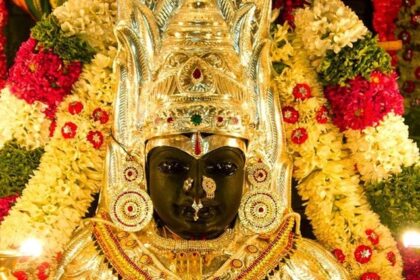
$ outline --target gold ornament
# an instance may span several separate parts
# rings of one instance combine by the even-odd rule
[[[204,176],[203,175],[202,186],[202,187],[206,194],[206,197],[209,199],[214,199],[215,195],[216,187],[216,182],[211,178]]]
[[[183,188],[184,192],[188,192],[191,188],[193,184],[193,180],[194,181],[192,178],[188,178],[184,181],[183,186]]]
[[[134,232],[139,231],[142,229],[151,221],[153,212],[153,207],[152,202],[148,194],[144,191],[140,189],[129,189],[121,193],[116,194],[112,200],[110,210],[110,216],[112,221],[120,228],[126,231],[130,232]]]
[[[199,218],[198,213],[203,207],[203,205],[201,201],[201,199],[199,199],[198,204],[196,200],[195,199],[191,207],[193,208],[195,212],[194,215],[194,221],[198,221]]]
[[[255,190],[246,193],[242,199],[239,211],[239,218],[242,225],[246,228],[258,234],[269,233],[277,229],[282,220],[282,215],[285,209],[279,202],[280,202],[278,195],[264,191]]]
[[[251,163],[247,169],[247,176],[248,180],[252,186],[256,187],[261,188],[267,187],[270,183],[271,179],[271,171],[268,165],[264,163],[261,161],[256,161],[258,162]]]

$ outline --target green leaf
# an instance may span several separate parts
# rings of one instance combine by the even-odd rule
[[[49,16],[45,17],[32,28],[31,33],[32,37],[38,41],[39,46],[47,49],[51,49],[54,53],[60,56],[63,60],[70,61],[80,61],[84,63],[89,63],[95,54],[95,50],[86,42],[77,36],[65,36],[60,27],[57,19],[51,13]]]
[[[6,143],[0,151],[0,197],[2,197],[17,193],[20,193],[32,175],[34,170],[38,167],[41,157],[44,152],[42,148],[38,148],[30,151],[21,148],[14,140]]]
[[[376,38],[370,34],[354,43],[352,47],[345,47],[337,54],[330,50],[327,53],[325,58],[322,62],[319,69],[319,75],[321,83],[325,86],[328,85],[339,85],[344,86],[348,80],[360,75],[367,79],[369,78],[372,71],[377,70],[389,73],[391,70],[391,58],[383,49],[378,46]]]
[[[401,173],[397,175],[394,175],[386,181],[378,183],[365,185],[367,197],[374,211],[380,216],[382,223],[388,226],[395,235],[398,235],[403,229],[414,225],[420,221],[420,167],[416,167],[405,167]]]

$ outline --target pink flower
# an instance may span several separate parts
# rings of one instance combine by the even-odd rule
[[[7,216],[10,209],[13,205],[18,197],[18,195],[12,195],[6,197],[0,198],[0,222],[3,221],[4,217],[6,217]]]
[[[387,253],[387,257],[386,257],[388,261],[389,261],[392,266],[395,266],[396,262],[396,256],[394,252],[391,251]]]
[[[8,83],[10,84],[13,94],[31,104],[36,101],[42,102],[48,106],[45,112],[46,116],[50,118],[54,118],[57,107],[66,95],[69,94],[73,84],[78,78],[82,69],[82,64],[79,62],[69,62],[65,63],[60,57],[49,50],[40,48],[35,39],[31,38],[22,44],[16,56],[14,66],[10,69]]]
[[[328,111],[327,107],[323,106],[316,112],[316,119],[318,123],[323,124],[324,124],[328,122]]]
[[[359,76],[349,81],[348,86],[330,86],[325,89],[325,95],[330,102],[333,114],[333,123],[343,131],[349,129],[361,130],[367,127],[374,126],[380,121],[390,112],[394,112],[395,114],[402,115],[404,111],[403,98],[398,89],[398,85],[396,81],[396,74],[386,75],[375,70],[371,75],[371,82]]]
[[[15,276],[17,280],[27,280],[29,279],[28,276],[25,271],[14,271],[13,274],[14,278]]]
[[[50,272],[50,264],[47,262],[42,262],[37,268],[37,276],[39,280],[47,280],[49,276]]]

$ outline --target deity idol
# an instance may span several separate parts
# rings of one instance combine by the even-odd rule
[[[116,30],[119,47],[115,65],[119,80],[118,92],[115,105],[113,140],[108,149],[106,167],[106,178],[95,217],[85,222],[72,239],[57,271],[56,279],[247,279],[348,279],[347,275],[330,254],[314,242],[303,238],[299,231],[299,216],[291,210],[291,163],[286,153],[279,98],[270,92],[270,43],[269,39],[271,0],[119,0],[118,5],[118,19]]]

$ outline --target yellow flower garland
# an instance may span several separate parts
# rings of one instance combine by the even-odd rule
[[[27,238],[36,236],[43,242],[46,257],[50,257],[61,251],[86,212],[92,200],[92,194],[98,191],[101,186],[106,143],[110,129],[111,121],[102,124],[93,120],[92,114],[95,109],[99,108],[108,113],[112,113],[112,104],[114,97],[116,81],[112,73],[112,67],[113,59],[116,53],[116,41],[112,35],[106,39],[107,47],[103,47],[90,64],[85,66],[79,79],[73,87],[72,94],[61,103],[57,113],[57,128],[53,137],[45,148],[45,153],[41,160],[40,166],[28,183],[21,197],[3,222],[0,227],[0,247],[4,249],[13,246],[18,246]],[[115,5],[107,5],[103,13],[99,16],[95,7],[111,1],[94,0],[89,2],[74,0],[67,2],[55,11],[58,21],[63,22],[59,15],[74,10],[78,12],[71,13],[76,23],[81,13],[85,15],[93,14],[97,16],[90,20],[86,20],[85,28],[91,32],[101,29],[110,31],[115,21],[116,9]],[[99,131],[104,135],[105,140],[100,149],[95,149],[87,139],[89,131]],[[74,139],[64,139],[61,130],[68,121],[77,125],[77,132]],[[68,110],[69,104],[75,101],[80,102],[85,106],[79,115],[71,115]],[[100,23],[93,20],[100,18]],[[86,32],[81,28],[80,33]]]

